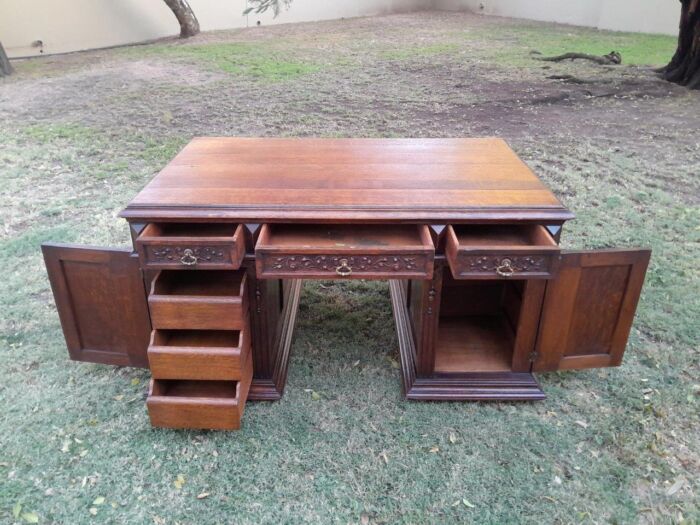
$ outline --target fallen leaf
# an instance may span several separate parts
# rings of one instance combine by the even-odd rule
[[[555,476],[553,481],[555,485],[562,485],[562,480],[559,476]]]
[[[121,401],[124,397],[124,395],[122,394],[115,396],[112,398],[117,401]]]
[[[678,492],[685,485],[686,481],[687,480],[683,477],[679,477],[669,489],[668,489],[666,493],[668,496],[672,496]]]
[[[28,512],[21,514],[21,517],[25,522],[33,524],[39,523],[39,515],[34,512]]]
[[[585,429],[586,428],[588,428],[588,423],[582,420],[578,420],[574,423],[580,426]]]
[[[197,499],[204,499],[208,497],[209,495],[209,493],[205,492],[203,492],[197,495]]]
[[[101,496],[99,496],[93,501],[93,505],[99,506],[105,503],[105,497]]]
[[[61,450],[61,452],[65,453],[69,452],[70,448],[71,442],[70,440],[65,440],[62,445]]]
[[[436,453],[440,450],[438,446],[434,446],[428,451],[431,453]]]
[[[15,519],[19,518],[20,512],[21,514],[22,504],[18,502],[13,506],[12,513],[12,514]]]
[[[131,383],[132,386],[136,386],[140,383],[140,379],[138,378],[132,378]]]
[[[319,400],[321,399],[321,395],[317,392],[316,391],[312,391],[311,396],[313,400]]]
[[[465,498],[462,499],[462,504],[467,507],[470,508],[475,508],[475,505],[470,502]]]
[[[380,455],[380,457],[382,457],[386,465],[389,462],[387,454],[384,452],[383,451]]]
[[[98,511],[99,510],[95,507],[90,507],[89,509],[89,513],[94,516],[97,515]]]
[[[449,438],[450,443],[456,443],[457,439],[457,437],[455,433],[450,431]]]
[[[175,487],[179,490],[181,490],[185,483],[185,479],[184,475],[180,474],[179,473],[175,481],[173,482]]]
[[[400,367],[400,363],[394,359],[389,359],[391,367],[395,369],[399,369]]]
[[[362,525],[368,525],[369,523],[369,517],[366,513],[362,513],[360,517],[360,521]]]
[[[83,457],[87,455],[88,454],[88,450],[87,449],[83,449],[79,454],[80,457]]]

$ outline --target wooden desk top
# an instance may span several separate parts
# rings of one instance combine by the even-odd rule
[[[250,222],[341,221],[370,222],[410,222],[533,221],[559,223],[574,217],[502,139],[493,138],[455,139],[194,138],[134,199],[120,215],[130,220],[175,219],[209,220],[218,219]]]

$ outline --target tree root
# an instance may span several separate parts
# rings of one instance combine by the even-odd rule
[[[547,57],[537,57],[534,59],[538,60],[552,62],[558,62],[566,60],[571,60],[582,59],[591,61],[601,65],[618,65],[622,63],[622,59],[621,54],[615,51],[611,51],[610,53],[602,56],[593,55],[582,53],[570,52],[555,56]],[[531,55],[541,55],[541,53],[534,51]]]

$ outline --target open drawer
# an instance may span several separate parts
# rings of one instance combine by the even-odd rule
[[[223,380],[241,380],[250,354],[250,340],[248,328],[240,331],[228,330],[153,330],[148,352],[148,359],[153,378],[158,379]]]
[[[556,274],[560,249],[556,242],[543,226],[527,224],[523,225],[462,225],[448,226],[445,253],[455,279],[496,279],[501,278],[550,279]]]
[[[185,272],[170,270],[161,270],[152,282],[148,301],[153,329],[229,330],[242,330],[246,325],[247,304],[246,275],[244,271],[201,271]]]
[[[224,430],[239,430],[253,374],[252,359],[248,359],[243,378],[239,381],[207,381],[151,379],[147,401],[147,406],[152,427]]]
[[[423,225],[287,224],[264,224],[255,248],[257,277],[262,278],[327,278],[395,279],[400,278],[427,279],[432,277],[434,260],[434,246],[427,226]]]
[[[137,238],[135,243],[143,268],[154,269],[238,269],[245,254],[244,234],[242,225],[227,223],[149,223]]]

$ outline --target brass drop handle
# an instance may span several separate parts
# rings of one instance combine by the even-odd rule
[[[186,249],[183,251],[183,255],[180,259],[180,262],[184,265],[188,266],[192,266],[196,264],[198,260],[191,249]]]
[[[340,264],[335,270],[338,275],[342,277],[346,277],[352,274],[352,269],[348,264],[348,260],[344,258],[340,260]]]
[[[514,274],[515,270],[512,266],[511,260],[505,257],[501,262],[499,266],[497,266],[496,271],[497,274],[502,277],[510,277]]]

